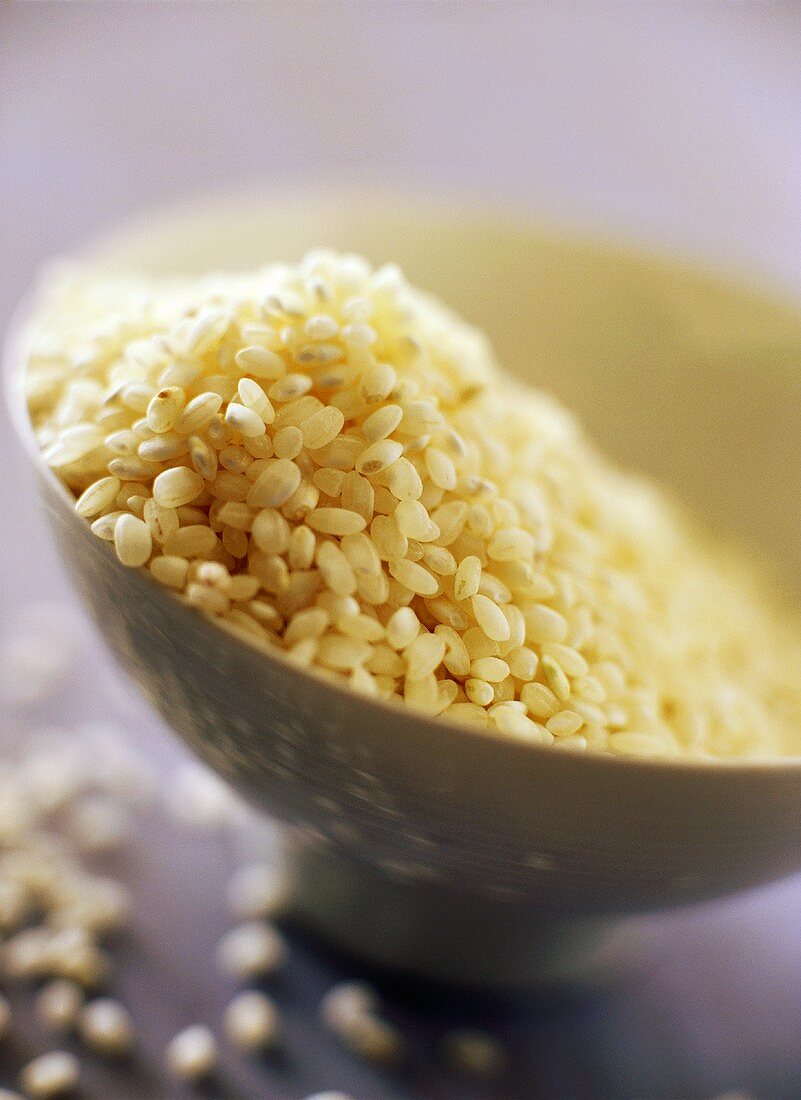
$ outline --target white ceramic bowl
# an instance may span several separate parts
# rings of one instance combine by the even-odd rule
[[[7,354],[12,411],[33,462],[61,555],[112,651],[177,733],[251,800],[294,828],[297,856],[296,917],[372,960],[416,972],[474,982],[543,980],[585,969],[610,918],[720,895],[771,880],[801,867],[801,759],[767,763],[689,763],[560,753],[515,742],[494,733],[459,728],[351,693],[231,637],[157,586],[144,571],[127,570],[75,514],[65,491],[38,459],[19,391],[24,322],[12,335]],[[377,197],[270,196],[201,205],[149,219],[94,246],[88,255],[103,270],[198,271],[297,259],[307,248],[323,244],[401,263],[409,277],[488,330],[508,368],[566,399],[607,452],[661,478],[719,527],[730,530],[768,556],[790,593],[801,591],[801,311],[787,304],[682,266],[601,244],[562,239],[523,222],[472,208]]]

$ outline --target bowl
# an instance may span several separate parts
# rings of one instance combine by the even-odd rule
[[[480,985],[584,980],[615,957],[622,917],[721,896],[776,879],[801,867],[801,758],[752,762],[633,759],[532,747],[487,730],[462,728],[354,693],[240,641],[173,597],[144,571],[127,569],[75,513],[68,494],[39,458],[21,395],[26,320],[37,301],[35,288],[20,310],[6,349],[7,386],[14,421],[37,475],[42,500],[66,568],[112,653],[177,734],[252,803],[286,825],[293,856],[292,914],[296,922],[375,963],[429,977]],[[262,194],[203,203],[148,218],[93,245],[82,258],[105,271],[189,272],[298,259],[307,248],[320,244],[363,253],[375,262],[398,260],[410,278],[488,330],[507,367],[570,403],[608,454],[660,478],[713,526],[751,544],[772,567],[791,600],[801,591],[801,309],[770,292],[608,242],[561,236],[518,217],[463,204],[402,196]]]

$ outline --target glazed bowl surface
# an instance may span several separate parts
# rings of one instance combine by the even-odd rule
[[[13,416],[38,475],[40,489],[61,557],[112,652],[165,719],[195,752],[250,800],[291,827],[298,854],[297,912],[308,923],[373,959],[421,972],[483,981],[563,971],[599,920],[718,896],[770,881],[801,867],[801,758],[753,763],[636,759],[535,748],[490,731],[460,728],[381,701],[367,699],[240,641],[174,598],[143,571],[126,569],[73,511],[68,494],[39,460],[20,392],[26,320],[36,301],[35,290],[20,312],[6,349],[7,385]],[[712,527],[751,545],[795,601],[801,587],[801,309],[772,295],[681,264],[601,242],[559,236],[515,217],[471,206],[376,196],[332,194],[222,199],[147,219],[92,246],[82,259],[103,270],[160,273],[246,268],[275,260],[293,260],[320,244],[401,263],[409,278],[488,331],[504,366],[569,403],[607,454],[659,479]]]

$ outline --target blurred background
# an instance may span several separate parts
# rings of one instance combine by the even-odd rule
[[[377,186],[491,200],[554,224],[663,248],[801,296],[801,11],[796,4],[405,2],[321,3],[0,4],[0,326],[4,327],[40,264],[151,208],[215,192],[254,187]],[[800,1097],[801,886],[794,880],[745,898],[645,923],[649,965],[635,985],[603,995],[560,1001],[468,998],[386,984],[387,1009],[411,1036],[414,1056],[406,1074],[390,1076],[348,1057],[316,1023],[316,1002],[331,982],[359,974],[358,967],[298,940],[275,993],[285,1017],[286,1057],[256,1066],[226,1051],[223,1072],[207,1096],[299,1098],[324,1088],[344,1088],[358,1099],[426,1097],[709,1097],[736,1088],[764,1098]],[[31,480],[1,412],[2,510],[9,535],[0,545],[0,752],[20,789],[40,788],[43,773],[57,793],[35,813],[60,815],[80,850],[74,805],[101,801],[124,841],[86,859],[133,890],[134,926],[113,950],[121,990],[140,1025],[141,1058],[132,1071],[85,1060],[86,1095],[125,1097],[179,1096],[159,1069],[163,1047],[176,1029],[199,1020],[215,1025],[231,989],[208,962],[227,923],[225,880],[243,862],[272,859],[271,837],[196,768],[123,684],[73,603],[35,505]],[[457,1025],[485,1027],[509,1045],[511,1068],[503,1081],[484,1086],[451,1077],[433,1054],[442,1031]],[[11,1084],[22,1062],[54,1045],[23,994],[14,1003],[13,1044],[0,1055],[0,1084]],[[94,792],[75,777],[74,758],[87,753],[116,763]],[[125,769],[139,778],[118,794]],[[170,799],[157,794],[169,776]]]

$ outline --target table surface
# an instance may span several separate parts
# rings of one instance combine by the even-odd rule
[[[126,6],[122,35],[118,5],[0,5],[0,324],[42,260],[140,208],[246,179],[416,181],[512,197],[557,218],[597,225],[700,253],[726,264],[763,269],[793,288],[801,288],[801,142],[801,18],[794,4],[722,5],[306,4]],[[388,1015],[408,1033],[413,1054],[405,1071],[389,1076],[355,1062],[318,1025],[316,1003],[333,981],[365,975],[360,966],[292,933],[289,968],[268,987],[281,1005],[286,1040],[281,1057],[255,1064],[225,1052],[222,1075],[202,1096],[294,1100],[325,1088],[342,1088],[361,1100],[493,1097],[624,1100],[707,1097],[736,1088],[768,1100],[801,1098],[801,878],[742,897],[644,921],[641,970],[615,988],[559,998],[474,996],[371,976],[384,995]],[[187,830],[156,804],[138,817],[133,842],[115,867],[136,893],[134,931],[119,944],[116,988],[135,1014],[143,1052],[137,1066],[118,1072],[86,1060],[86,1095],[118,1100],[185,1095],[160,1076],[159,1059],[167,1034],[196,1019],[216,1023],[232,988],[209,963],[217,940],[229,923],[223,901],[225,881],[241,857],[240,841],[227,832]],[[0,714],[2,746],[39,725],[111,717],[164,774],[187,760],[162,723],[122,690],[119,675],[84,622],[80,657],[66,685],[33,712]],[[0,545],[0,628],[31,601],[57,601],[81,622],[35,504],[32,480],[2,421],[0,467],[15,474],[0,489],[7,533]],[[505,1080],[482,1089],[447,1074],[433,1055],[438,1036],[454,1025],[485,1027],[508,1043],[512,1064]],[[45,1046],[22,997],[13,1035],[0,1053],[0,1081],[10,1084],[15,1066]]]

